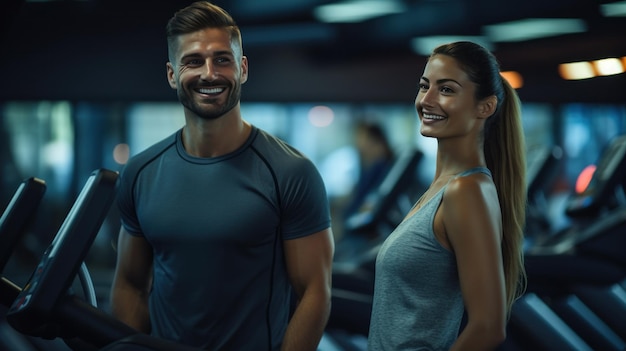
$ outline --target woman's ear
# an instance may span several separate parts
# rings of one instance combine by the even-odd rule
[[[487,118],[494,114],[496,110],[497,106],[497,97],[494,95],[492,95],[488,97],[479,102],[478,109],[478,117],[481,118]]]

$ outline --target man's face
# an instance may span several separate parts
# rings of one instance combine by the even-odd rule
[[[203,119],[217,119],[230,111],[239,104],[241,93],[241,86],[247,79],[248,66],[246,57],[242,55],[241,46],[236,42],[231,41],[228,30],[220,28],[208,28],[178,37],[178,45],[175,55],[176,62],[167,62],[167,69],[168,80],[172,88],[177,90],[178,97],[182,105],[190,112]]]

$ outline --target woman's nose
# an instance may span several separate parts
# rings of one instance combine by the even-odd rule
[[[429,89],[427,90],[420,90],[417,97],[417,101],[420,105],[432,107],[434,104],[434,93]]]

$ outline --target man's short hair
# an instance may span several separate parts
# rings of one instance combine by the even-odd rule
[[[228,31],[232,42],[241,48],[242,42],[240,30],[230,14],[220,7],[207,1],[198,1],[176,12],[172,18],[168,21],[166,28],[166,32],[168,47],[168,55],[170,62],[173,62],[177,47],[177,40],[178,36],[191,33],[208,28],[223,28]]]

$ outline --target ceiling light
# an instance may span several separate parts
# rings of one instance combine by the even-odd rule
[[[624,72],[624,67],[620,59],[616,58],[607,58],[593,61],[592,63],[595,69],[598,73],[598,75],[606,76],[611,75],[619,74]]]
[[[361,22],[373,18],[390,14],[406,12],[406,6],[401,2],[397,0],[348,0],[336,3],[318,6],[314,10],[314,16],[320,21],[330,23],[342,22],[343,23],[350,23]]]
[[[600,11],[604,17],[622,17],[626,16],[626,1],[618,1],[620,2],[609,3],[600,5]]]
[[[487,38],[479,36],[426,36],[424,37],[419,37],[411,39],[411,46],[414,52],[420,55],[429,56],[436,47],[448,43],[460,41],[470,41],[481,45],[487,49],[492,51],[492,43]]]
[[[313,126],[318,127],[326,127],[332,124],[335,116],[334,111],[330,107],[322,105],[318,105],[310,109],[308,113],[308,117],[309,121]]]
[[[585,32],[587,28],[585,22],[580,19],[528,19],[484,26],[483,29],[484,33],[494,42],[515,42],[553,36],[574,33]]]
[[[595,73],[591,62],[578,62],[559,64],[559,72],[562,78],[568,80],[575,80],[586,79],[594,77]]]
[[[520,73],[519,73],[515,71],[502,71],[500,73],[503,78],[508,81],[508,82],[514,89],[518,89],[522,87],[523,85],[523,79]]]

